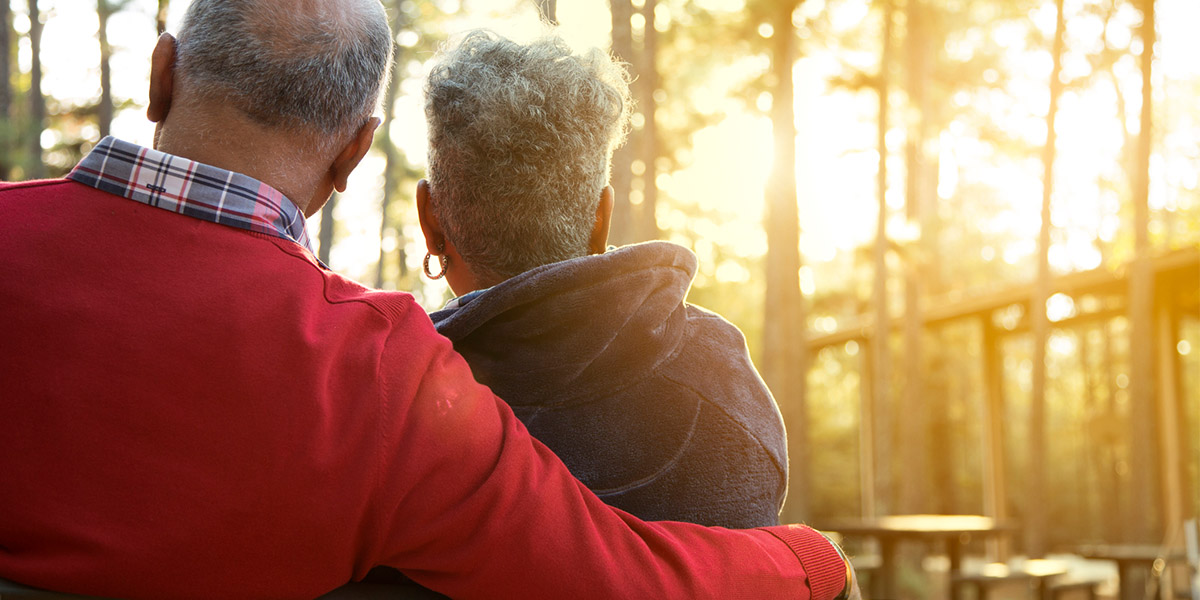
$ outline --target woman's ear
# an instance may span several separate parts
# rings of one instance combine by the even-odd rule
[[[420,226],[425,239],[428,252],[432,254],[441,254],[445,252],[446,240],[440,224],[430,204],[430,188],[427,180],[422,179],[417,183],[416,198],[416,204]]]
[[[601,197],[596,211],[595,220],[588,244],[589,254],[602,254],[606,251],[614,202],[614,189],[610,186],[605,186],[601,193]]]

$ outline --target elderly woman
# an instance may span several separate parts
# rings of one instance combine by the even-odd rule
[[[429,277],[445,277],[458,297],[430,317],[468,362],[477,379],[507,401],[532,434],[554,451],[580,480],[610,504],[648,520],[668,519],[731,527],[776,525],[788,478],[785,434],[779,410],[750,360],[742,332],[721,317],[683,302],[696,270],[696,257],[685,248],[659,241],[605,251],[614,192],[607,182],[611,154],[626,133],[629,108],[627,73],[598,49],[576,56],[564,42],[552,37],[524,45],[478,30],[438,56],[427,83],[425,107],[429,125],[429,180],[418,183],[417,206],[428,249],[425,266]]]

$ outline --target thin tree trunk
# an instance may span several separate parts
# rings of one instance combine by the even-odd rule
[[[875,330],[871,341],[873,393],[861,416],[863,464],[863,515],[869,518],[887,512],[891,479],[887,461],[880,453],[891,451],[889,350],[890,318],[888,307],[888,278],[886,257],[888,248],[887,225],[888,211],[886,199],[887,185],[887,157],[886,134],[889,127],[888,114],[894,11],[893,0],[884,0],[882,53],[878,78],[878,96],[877,149],[879,157],[877,171],[878,214],[874,252],[874,286]]]
[[[11,74],[12,56],[11,52],[13,36],[10,0],[0,0],[0,181],[9,180],[12,164],[13,149],[11,142],[14,138],[12,114],[12,79]]]
[[[539,13],[541,19],[545,22],[551,25],[558,25],[556,10],[557,0],[535,0]]]
[[[101,139],[110,135],[114,109],[112,94],[111,75],[111,49],[108,38],[108,20],[112,13],[112,7],[108,0],[97,0],[97,13],[99,22],[98,35],[100,54],[100,67],[101,95],[97,109],[99,134]]]
[[[632,166],[635,150],[631,141],[627,142],[614,151],[611,167],[611,184],[614,190],[614,206],[610,231],[610,242],[616,245],[623,245],[636,241],[630,196],[632,189]],[[633,12],[630,0],[610,0],[610,6],[612,22],[612,53],[620,60],[631,65],[634,59],[631,19]]]
[[[922,512],[929,489],[928,446],[926,442],[928,429],[927,402],[923,384],[922,353],[923,317],[921,303],[924,276],[928,270],[925,265],[929,257],[925,254],[926,238],[933,233],[922,227],[919,239],[910,250],[905,260],[905,321],[903,330],[905,353],[905,383],[898,421],[900,439],[899,458],[906,476],[899,479],[899,509],[906,512]],[[926,91],[929,81],[926,39],[929,33],[925,18],[925,8],[919,0],[909,0],[906,4],[907,91],[915,120],[909,124],[909,139],[906,149],[906,215],[910,222],[925,224],[929,191],[926,178],[927,163],[924,150],[928,135]]]
[[[1153,134],[1152,119],[1152,69],[1155,28],[1154,0],[1142,0],[1143,22],[1138,32],[1143,44],[1141,60],[1142,78],[1142,101],[1135,182],[1133,193],[1135,213],[1135,256],[1130,275],[1130,348],[1132,364],[1130,381],[1131,471],[1132,494],[1129,516],[1133,541],[1149,543],[1160,539],[1155,533],[1154,497],[1158,486],[1156,481],[1155,430],[1154,418],[1156,414],[1153,354],[1153,310],[1154,278],[1150,269],[1149,212],[1148,200],[1150,183],[1149,173]]]
[[[330,264],[331,251],[334,241],[334,236],[335,224],[334,213],[335,207],[339,198],[339,194],[334,192],[321,210],[321,215],[320,228],[318,234],[318,259],[327,266]]]
[[[157,34],[160,35],[166,31],[170,0],[158,0],[157,5],[156,17],[155,21]]]
[[[645,21],[645,27],[638,82],[640,110],[645,120],[640,134],[641,148],[641,159],[644,165],[643,180],[643,200],[639,212],[639,241],[657,239],[659,235],[656,213],[658,191],[656,162],[659,155],[655,92],[658,88],[660,79],[657,67],[657,45],[658,33],[654,26],[654,12],[658,0],[645,0],[642,11]]]
[[[398,171],[403,168],[400,154],[391,136],[391,126],[393,121],[394,106],[404,71],[405,60],[402,54],[403,48],[397,44],[393,44],[395,53],[391,76],[383,100],[383,120],[379,142],[385,157],[384,176],[384,183],[381,197],[380,238],[380,249],[376,267],[375,288],[383,288],[385,265],[387,253],[383,244],[389,229],[389,212],[393,198],[398,192],[400,177]],[[405,25],[403,19],[405,14],[397,0],[392,7],[393,17],[390,29],[397,34]],[[404,245],[402,237],[396,242],[401,249]],[[402,236],[402,230],[397,227],[396,236]]]
[[[1043,190],[1037,273],[1031,305],[1032,332],[1034,347],[1032,387],[1030,410],[1030,459],[1026,493],[1025,539],[1029,555],[1038,559],[1045,554],[1047,547],[1045,532],[1047,526],[1045,485],[1047,444],[1046,439],[1046,345],[1049,334],[1049,323],[1046,312],[1046,303],[1050,295],[1050,273],[1048,256],[1051,242],[1051,206],[1054,184],[1054,168],[1056,144],[1056,120],[1059,100],[1064,86],[1060,80],[1064,47],[1064,0],[1056,0],[1056,26],[1052,52],[1053,64],[1049,85],[1050,95],[1046,121],[1047,133],[1042,155],[1043,169]]]
[[[807,368],[805,323],[799,277],[800,264],[795,142],[796,132],[793,99],[793,67],[796,60],[796,48],[792,15],[799,2],[792,0],[779,4],[773,16],[772,70],[776,84],[772,96],[771,118],[773,123],[774,159],[767,186],[765,225],[767,241],[766,276],[763,347],[764,377],[780,406],[788,426],[788,447],[791,467],[788,501],[783,515],[786,522],[801,522],[809,517],[808,454],[808,429],[805,390]]]
[[[46,169],[42,158],[41,135],[45,125],[46,106],[41,87],[42,79],[42,67],[40,55],[42,28],[38,4],[38,0],[28,0],[28,11],[30,22],[29,34],[31,53],[31,79],[29,95],[30,115],[27,133],[27,141],[30,154],[27,179],[40,179],[46,177]]]

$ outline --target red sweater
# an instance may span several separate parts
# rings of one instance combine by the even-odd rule
[[[320,267],[309,253],[292,242],[167,212],[65,180],[0,185],[0,577],[66,592],[130,598],[310,598],[364,575],[374,565],[391,565],[430,588],[456,598],[809,598],[830,598],[842,588],[845,570],[834,548],[804,526],[735,532],[677,523],[646,523],[604,505],[572,477],[552,453],[529,436],[504,403],[473,380],[467,367],[408,294],[368,290]]]

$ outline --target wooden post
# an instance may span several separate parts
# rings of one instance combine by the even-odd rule
[[[1005,474],[1005,418],[1003,384],[1003,354],[1001,346],[1002,341],[993,323],[990,312],[980,315],[982,331],[982,356],[985,387],[982,436],[983,444],[982,451],[984,475],[983,480],[983,494],[984,514],[1000,522],[1008,520],[1006,479]],[[1001,537],[994,537],[987,542],[988,554],[991,561],[1006,561],[1008,556],[1008,541]]]
[[[878,407],[872,400],[880,395],[876,387],[887,383],[880,380],[875,370],[878,361],[874,355],[876,351],[875,336],[886,335],[886,330],[876,325],[869,344],[864,339],[860,356],[860,409],[859,450],[861,515],[865,518],[872,518],[878,515],[876,492],[876,442],[875,414]]]
[[[1159,476],[1161,483],[1163,525],[1169,535],[1172,530],[1181,526],[1184,519],[1184,491],[1182,487],[1184,464],[1181,454],[1182,446],[1178,422],[1181,417],[1179,409],[1180,376],[1178,370],[1178,356],[1175,346],[1177,327],[1171,293],[1168,286],[1158,300],[1156,309],[1157,335],[1158,407],[1160,439],[1159,454],[1162,458]]]

